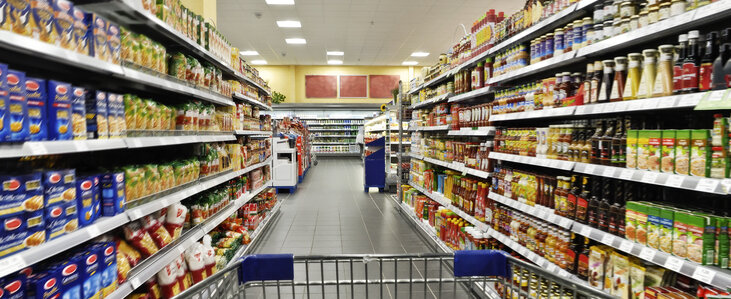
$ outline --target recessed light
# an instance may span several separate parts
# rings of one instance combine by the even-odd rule
[[[427,52],[414,52],[410,55],[413,57],[425,57],[429,55],[429,53]]]
[[[416,61],[405,61],[401,64],[404,65],[406,65],[411,66],[416,65],[419,63]]]
[[[277,21],[277,23],[278,27],[283,28],[301,28],[301,23],[298,21]]]
[[[327,55],[334,56],[343,56],[344,54],[344,52],[342,51],[327,51]]]
[[[328,64],[339,65],[343,64],[343,61],[341,60],[328,60]]]
[[[256,51],[250,50],[246,50],[248,51],[240,51],[240,53],[239,54],[243,56],[255,56],[260,54]]]
[[[306,40],[303,38],[287,38],[289,39],[285,39],[285,40],[287,44],[306,44]]]
[[[265,60],[255,60],[251,61],[252,64],[257,65],[266,65],[267,63],[267,61]]]
[[[266,0],[266,3],[270,5],[295,5],[294,0]]]

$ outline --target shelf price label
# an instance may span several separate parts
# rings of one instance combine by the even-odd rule
[[[630,169],[623,169],[620,174],[620,179],[629,180],[631,180],[634,174],[634,170]]]
[[[626,240],[622,240],[620,244],[619,249],[625,252],[631,253],[631,251],[634,246],[632,242]]]
[[[611,246],[614,241],[614,236],[613,236],[609,234],[605,233],[602,238],[601,241],[603,243]]]
[[[656,251],[647,247],[643,247],[641,251],[639,257],[648,261],[652,261],[656,253]]]
[[[718,180],[713,179],[701,178],[698,182],[695,188],[696,191],[707,192],[714,192],[719,182]]]
[[[580,233],[581,235],[589,237],[591,233],[591,228],[588,226],[584,225],[581,229]]]
[[[647,172],[643,173],[642,181],[643,183],[654,184],[659,174],[660,173],[654,172]]]
[[[665,183],[666,186],[675,187],[677,188],[681,186],[684,180],[684,177],[679,175],[669,175]]]
[[[710,284],[713,279],[715,275],[715,271],[712,270],[705,267],[699,266],[695,269],[695,270],[692,275],[692,278],[703,282],[707,284]]]
[[[588,174],[593,174],[595,169],[596,169],[596,165],[591,164],[587,164],[584,169],[584,172]]]
[[[613,167],[605,167],[602,175],[605,177],[613,177],[615,170]]]
[[[15,254],[0,260],[0,275],[3,276],[14,272],[26,267],[27,265],[23,257],[18,254]]]
[[[681,267],[682,269],[683,261],[679,259],[669,255],[664,265],[667,268],[671,270],[676,272],[680,272]]]
[[[561,218],[560,221],[559,225],[563,227],[568,227],[571,223],[572,221],[570,219],[566,218]]]

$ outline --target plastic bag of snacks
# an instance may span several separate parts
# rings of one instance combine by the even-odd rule
[[[144,257],[148,257],[159,251],[159,249],[156,245],[149,233],[143,229],[140,223],[136,221],[124,226],[123,230],[127,241],[131,242],[134,247],[137,248]]]
[[[153,216],[147,215],[142,218],[142,221],[144,228],[148,233],[159,249],[166,246],[171,243],[173,239],[170,234],[165,228],[159,220]]]

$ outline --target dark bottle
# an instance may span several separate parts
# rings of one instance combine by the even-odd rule
[[[622,187],[623,185],[621,181],[617,181],[613,180],[611,184],[614,188],[614,193],[612,198],[609,199],[611,204],[609,208],[608,219],[608,232],[615,235],[619,235],[618,232],[618,221],[620,217],[619,212],[620,212],[621,205],[620,205],[622,194]],[[624,218],[624,213],[620,216]]]
[[[587,222],[590,227],[598,228],[598,210],[600,201],[599,197],[600,191],[600,187],[602,180],[598,178],[596,178],[592,181],[591,196],[588,203],[587,210]]]
[[[609,201],[611,197],[611,180],[605,180],[605,181],[601,188],[602,190],[597,210],[597,217],[598,229],[605,231],[605,232],[609,230],[609,208],[611,204]]]
[[[614,134],[615,121],[608,121],[606,128],[602,137],[600,140],[600,164],[605,165],[611,165],[612,145],[612,141]]]
[[[614,70],[615,64],[614,60],[602,60],[603,70],[603,74],[602,78],[601,85],[599,92],[598,102],[601,103],[609,102],[611,95],[612,88],[614,80],[615,74]]]
[[[582,250],[582,238],[572,232],[571,235],[571,242],[567,249],[565,253],[566,262],[566,270],[572,274],[576,274],[577,268],[578,256]]]
[[[688,46],[685,59],[683,63],[683,93],[697,92],[699,87],[698,80],[699,69],[701,57],[699,41],[699,31],[693,30],[688,33]]]
[[[622,140],[622,136],[625,136],[624,122],[620,118],[616,123],[614,136],[612,137],[611,146],[611,165],[617,167],[625,167],[626,157],[625,151],[626,149],[626,141],[623,145]]]
[[[593,75],[591,79],[590,86],[590,92],[591,96],[590,103],[598,103],[599,94],[601,93],[602,79],[603,71],[603,67],[601,61],[595,61],[594,66],[594,70]]]
[[[578,175],[571,175],[571,188],[567,194],[567,208],[566,212],[564,216],[571,219],[575,219],[576,210],[577,204],[577,198],[580,192],[580,183]]]
[[[678,58],[675,63],[673,69],[673,93],[676,94],[682,92],[683,86],[683,64],[686,56],[687,48],[688,38],[687,34],[681,34],[678,38],[679,44],[676,48],[676,53],[678,53]]]
[[[587,216],[590,192],[589,191],[589,185],[590,177],[586,176],[582,176],[581,193],[577,196],[576,203],[576,207],[575,220],[583,224],[587,224]]]
[[[576,274],[579,279],[585,281],[588,279],[589,273],[589,256],[591,252],[589,242],[590,242],[589,238],[584,238],[584,244],[581,252],[578,257],[577,262],[577,269]]]
[[[596,123],[596,128],[594,133],[591,137],[591,164],[601,164],[601,154],[600,141],[602,136],[604,132],[604,122],[600,121]]]
[[[719,49],[718,40],[718,32],[713,32],[707,33],[706,38],[706,43],[703,57],[702,57],[700,66],[699,75],[699,91],[705,91],[712,89],[712,79],[713,65],[714,61],[718,56]]]
[[[615,201],[612,206],[615,207],[615,216],[616,230],[617,228],[616,235],[621,237],[625,237],[626,207],[625,209],[624,193],[625,191],[623,187],[626,185],[621,183],[617,185],[617,192],[623,194],[620,196],[615,196]]]
[[[729,87],[731,87],[731,57],[729,57],[726,61],[724,65],[724,77],[727,89]],[[729,42],[731,42],[731,36],[729,36]],[[729,29],[727,28],[727,30],[731,30]]]
[[[712,83],[711,85],[713,90],[725,90],[729,85],[726,74],[731,74],[731,72],[726,73],[725,66],[731,57],[731,28],[727,28],[721,31],[719,45],[719,53],[713,63]],[[731,70],[731,65],[729,65],[729,70]]]

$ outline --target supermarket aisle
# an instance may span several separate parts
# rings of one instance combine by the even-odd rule
[[[432,252],[432,249],[419,238],[402,216],[398,214],[391,199],[372,188],[370,193],[363,193],[363,169],[360,159],[320,159],[319,164],[311,168],[306,178],[294,195],[282,194],[288,198],[282,208],[280,217],[257,249],[258,253],[329,254],[354,253],[411,253]]]

